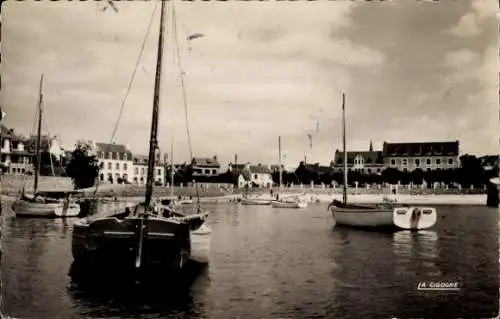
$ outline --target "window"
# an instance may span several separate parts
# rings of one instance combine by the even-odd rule
[[[139,173],[139,168],[137,167],[135,167],[135,174],[138,175]]]
[[[108,159],[112,159],[112,152],[108,152]]]
[[[161,169],[157,169],[157,175],[161,175]]]
[[[141,169],[141,174],[144,175],[145,171],[143,167]],[[141,180],[142,182],[142,178],[141,176]]]
[[[396,165],[396,163],[395,159],[391,159],[391,165]]]
[[[427,165],[431,165],[431,160],[429,159],[427,159],[426,162]]]
[[[377,168],[377,172],[380,172],[382,170],[379,168]]]
[[[119,163],[115,163],[115,169],[118,170],[119,170]]]
[[[402,159],[402,165],[408,165],[408,160],[406,159]]]
[[[427,171],[431,171],[432,170],[428,167],[427,166]]]
[[[437,159],[435,160],[436,164],[436,165],[440,165],[441,163],[441,159]]]
[[[254,174],[254,179],[258,179],[258,175],[256,174]]]
[[[448,163],[449,165],[453,165],[454,163],[453,159],[451,157],[449,160],[448,158]]]
[[[415,159],[415,166],[420,166],[420,159]]]
[[[125,170],[126,171],[128,167],[127,168],[127,163],[123,163],[123,170]]]
[[[406,172],[409,170],[406,168],[404,168],[403,171]]]
[[[209,169],[205,169],[204,172],[206,174],[210,174],[210,170]]]
[[[128,160],[127,153],[124,153],[123,158],[126,162]]]
[[[104,174],[101,173],[100,176],[100,181],[103,181],[104,179]]]
[[[371,169],[369,167],[367,170],[368,173],[371,173]]]
[[[110,162],[108,162],[108,170],[111,170],[112,168],[112,163]]]
[[[217,173],[216,169],[213,169],[212,172],[212,174],[216,175],[215,174]]]

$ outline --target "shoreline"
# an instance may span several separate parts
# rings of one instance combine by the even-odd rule
[[[463,205],[486,206],[487,194],[471,194],[467,195],[457,194],[438,194],[420,195],[400,194],[395,196],[398,204],[419,205]],[[303,192],[301,193],[283,195],[286,197],[296,195],[310,203],[315,204],[327,204],[334,200],[342,200],[342,194],[319,194]],[[225,195],[200,197],[200,203],[207,204],[233,204],[238,202],[238,199],[242,198],[242,194],[227,194]],[[348,194],[348,201],[355,204],[372,204],[381,203],[385,195],[383,194]],[[139,202],[143,200],[143,196],[121,196],[117,193],[112,196],[102,196],[107,194],[105,194],[101,194],[95,198],[111,202]],[[272,200],[269,194],[259,195],[256,194],[250,197]],[[16,196],[1,194],[5,198],[12,199]],[[196,198],[193,198],[193,202],[196,202]]]

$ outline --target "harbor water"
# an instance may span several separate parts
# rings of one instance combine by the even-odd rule
[[[211,212],[209,222],[212,228],[210,265],[191,269],[189,273],[175,280],[153,280],[142,283],[129,283],[128,278],[76,271],[71,254],[72,219],[36,219],[16,218],[9,207],[11,203],[4,201],[2,239],[3,315],[19,318],[299,318],[359,318],[424,317],[449,318],[468,315],[483,318],[494,317],[498,310],[498,209],[481,206],[438,206],[438,222],[433,229],[412,233],[405,231],[380,233],[332,227],[332,220],[324,204],[312,204],[306,209],[276,209],[269,206],[242,206],[237,204],[205,205]],[[439,281],[458,282],[461,289],[453,291],[421,291],[416,288],[421,281]]]

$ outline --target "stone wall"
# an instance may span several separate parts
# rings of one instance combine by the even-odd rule
[[[34,182],[34,176],[22,175],[15,175],[5,174],[1,176],[0,184],[1,188],[1,193],[7,195],[11,195],[15,194],[20,191],[23,186],[27,192],[31,192],[33,190]],[[71,178],[65,177],[40,176],[39,181],[39,191],[64,191],[73,190],[74,188]]]

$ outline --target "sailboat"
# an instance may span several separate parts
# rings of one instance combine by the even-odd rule
[[[20,217],[76,217],[80,211],[80,206],[71,199],[72,192],[49,191],[41,192],[39,189],[39,184],[41,157],[41,138],[43,94],[43,73],[40,80],[38,106],[37,104],[38,118],[38,126],[36,140],[36,159],[34,162],[34,185],[33,194],[29,195],[25,193],[24,188],[18,197],[12,204],[12,208],[16,215]]]
[[[415,229],[425,229],[431,227],[435,224],[437,217],[436,208],[426,207],[419,207],[399,206],[393,201],[384,201],[383,203],[374,205],[356,205],[348,203],[347,196],[348,179],[345,122],[345,93],[342,94],[343,152],[343,201],[334,200],[328,206],[328,210],[330,211],[336,225],[369,228],[392,228]]]
[[[160,202],[164,209],[165,208],[177,208],[183,205],[193,204],[193,203],[192,199],[179,199],[175,197],[174,192],[174,180],[175,170],[173,156],[173,143],[171,143],[171,153],[170,176],[170,196],[163,198]]]
[[[284,198],[282,192],[282,168],[281,145],[281,136],[279,136],[278,139],[279,166],[279,199],[271,201],[271,206],[274,208],[290,208],[299,209],[308,207],[308,203],[302,200],[297,196]]]
[[[153,104],[146,189],[144,202],[132,208],[125,208],[124,212],[105,217],[93,215],[78,220],[73,227],[72,252],[75,262],[87,262],[101,264],[110,264],[121,269],[134,269],[138,271],[159,267],[163,269],[182,269],[191,260],[204,263],[208,261],[208,249],[210,244],[211,228],[206,222],[208,212],[202,213],[199,206],[196,214],[186,215],[173,211],[162,209],[160,203],[152,198],[154,180],[153,175],[157,148],[158,144],[157,139],[161,76],[163,54],[164,22],[167,2],[161,1],[160,22]],[[175,24],[175,11],[171,10],[173,17]]]

